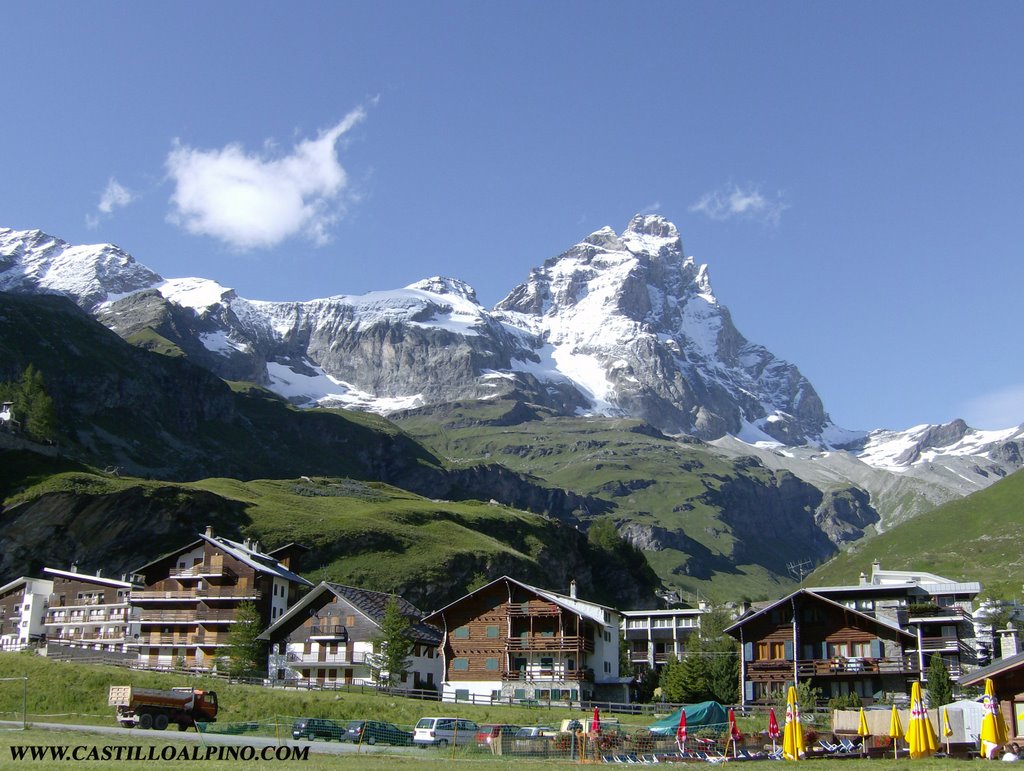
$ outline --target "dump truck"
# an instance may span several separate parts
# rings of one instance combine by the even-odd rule
[[[195,726],[197,722],[215,722],[218,709],[216,692],[195,689],[191,687],[181,687],[165,690],[138,688],[131,686],[110,686],[108,705],[116,708],[116,718],[122,726],[146,729],[165,730],[172,722],[183,732]]]

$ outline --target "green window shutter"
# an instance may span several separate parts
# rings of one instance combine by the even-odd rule
[[[498,670],[498,658],[487,658],[485,662],[485,668],[488,670]]]
[[[453,670],[459,671],[463,671],[468,670],[469,666],[469,658],[455,658],[452,663]]]
[[[881,640],[876,638],[871,641],[871,656],[874,658],[882,658],[884,654],[883,644]]]
[[[748,662],[753,660],[753,642],[745,642],[743,648],[743,655],[744,661]]]
[[[518,689],[514,689],[514,699],[521,700],[526,698],[526,693],[525,689],[521,688],[516,688]]]
[[[498,638],[500,633],[499,628],[496,624],[492,626],[486,626],[486,634],[487,638]]]
[[[464,626],[455,629],[453,635],[456,638],[462,639],[469,638],[470,634],[470,630],[468,626]]]
[[[455,694],[455,701],[469,701],[469,689],[456,689]]]
[[[784,659],[790,661],[794,659],[794,651],[793,644],[791,640],[785,640],[784,643]]]

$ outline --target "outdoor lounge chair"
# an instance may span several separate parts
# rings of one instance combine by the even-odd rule
[[[824,739],[819,739],[818,743],[820,747],[830,754],[834,754],[840,750],[840,745],[833,744]]]

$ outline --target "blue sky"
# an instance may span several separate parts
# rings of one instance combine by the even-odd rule
[[[709,265],[714,289],[744,335],[798,365],[816,387],[834,420],[847,428],[901,427],[962,417],[978,427],[1004,427],[1024,421],[1024,356],[1020,355],[1021,238],[1024,167],[1022,111],[1024,4],[1017,2],[541,2],[7,3],[1,85],[5,110],[0,126],[0,226],[42,229],[74,243],[115,242],[164,276],[211,277],[253,299],[301,299],[398,287],[434,273],[462,278],[490,306],[526,277],[528,270],[606,224],[620,231],[636,211],[656,211],[678,224],[688,254]]]

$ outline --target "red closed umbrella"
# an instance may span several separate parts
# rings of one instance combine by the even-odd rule
[[[686,715],[685,709],[681,707],[679,722],[676,734],[677,746],[681,754],[685,752],[685,745],[687,738]]]
[[[775,752],[777,739],[781,736],[781,732],[779,728],[774,710],[774,708],[770,708],[769,713],[768,736],[771,738],[773,746],[773,752]]]
[[[600,717],[599,708],[595,706],[591,726],[591,732],[595,733],[599,733],[600,729]]]
[[[728,715],[730,735],[730,738],[733,744],[734,758],[738,755],[738,742],[742,737],[737,725],[734,709],[730,707]]]

